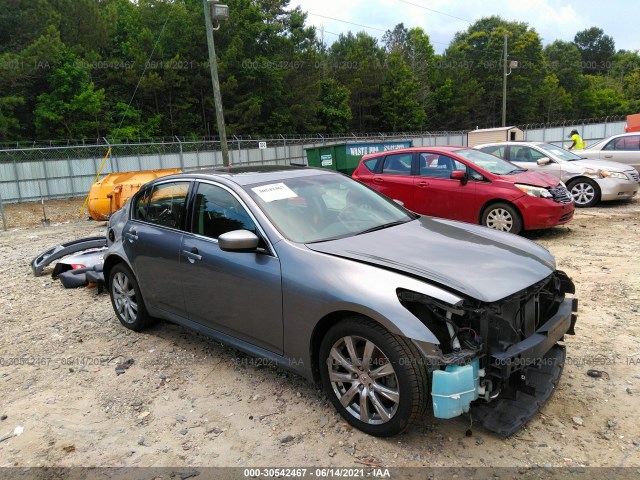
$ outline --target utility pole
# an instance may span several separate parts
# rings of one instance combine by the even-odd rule
[[[209,59],[212,81],[218,130],[220,138],[222,158],[224,167],[229,166],[229,156],[228,149],[221,97],[214,43],[212,17],[217,20],[223,19],[228,17],[228,7],[225,5],[219,5],[216,0],[211,1],[203,0],[208,45]]]
[[[508,37],[506,32],[504,35],[504,43],[503,74],[503,86],[502,109],[502,127],[506,127],[506,106],[507,84],[507,75],[508,77],[507,68],[507,45]]]

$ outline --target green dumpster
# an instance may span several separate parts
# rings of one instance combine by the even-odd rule
[[[396,141],[369,143],[363,142],[343,143],[317,147],[306,148],[307,162],[309,166],[336,170],[347,175],[351,175],[359,163],[360,159],[366,154],[388,151],[412,147],[412,140],[406,141]]]

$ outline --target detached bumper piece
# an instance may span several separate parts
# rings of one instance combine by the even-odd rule
[[[59,277],[58,277],[65,288],[73,288],[84,287],[92,283],[96,285],[98,294],[102,293],[105,285],[103,271],[103,265],[99,264],[89,268],[81,268],[67,271],[60,273]]]
[[[73,241],[60,244],[50,248],[36,256],[31,262],[31,266],[34,276],[40,276],[45,267],[54,261],[74,253],[93,248],[101,248],[106,247],[107,240],[103,235],[96,237],[89,237]]]
[[[521,390],[516,391],[514,399],[498,399],[488,403],[484,403],[471,407],[471,413],[475,421],[479,423],[485,428],[502,436],[507,437],[515,433],[533,417],[537,414],[543,405],[551,398],[557,387],[565,362],[565,348],[557,345],[551,348],[540,360],[539,365],[526,368],[517,374],[520,380],[526,384],[530,393],[526,393]]]

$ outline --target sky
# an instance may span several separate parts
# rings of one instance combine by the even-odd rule
[[[577,32],[596,25],[615,40],[616,49],[640,50],[640,38],[637,20],[640,16],[640,2],[633,0],[583,0],[579,1],[553,0],[370,0],[290,0],[290,7],[299,6],[308,13],[307,24],[316,26],[321,37],[320,28],[324,26],[324,42],[330,46],[341,33],[365,31],[379,40],[386,30],[391,30],[397,23],[404,23],[406,28],[420,27],[428,34],[437,53],[441,53],[446,49],[456,32],[463,31],[480,18],[499,14],[504,20],[525,22],[537,31],[546,45],[556,40],[572,41]]]

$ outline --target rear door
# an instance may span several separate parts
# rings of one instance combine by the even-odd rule
[[[413,153],[400,153],[387,155],[378,167],[378,173],[373,175],[370,182],[365,182],[386,196],[394,200],[398,200],[402,202],[406,208],[413,210],[414,202],[413,194],[414,178],[412,175],[412,167]]]
[[[180,247],[184,233],[186,197],[192,182],[188,181],[168,181],[155,184],[136,197],[132,206],[132,218],[125,227],[123,233],[123,247],[133,267],[145,301],[160,309],[185,317],[184,299],[181,286],[181,279],[178,266]]]
[[[632,166],[640,171],[640,135],[631,135],[615,138],[605,145],[600,153],[600,158],[607,160],[620,162]],[[577,153],[579,156],[579,150]]]
[[[193,205],[190,233],[184,235],[180,251],[180,262],[186,307],[189,319],[195,322],[274,352],[281,354],[283,347],[282,298],[280,260],[265,241],[266,237],[257,226],[254,218],[246,207],[231,190],[221,184],[201,182],[197,184]],[[242,229],[251,230],[263,239],[258,252],[232,252],[220,250],[217,239],[224,232]]]
[[[418,172],[414,179],[414,202],[415,206],[412,210],[422,214],[462,221],[477,223],[477,216],[476,211],[479,207],[476,195],[476,183],[472,178],[466,183],[450,178],[451,174],[454,170],[461,170],[469,174],[473,171],[464,163],[447,155],[425,152],[418,154]]]

